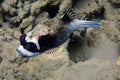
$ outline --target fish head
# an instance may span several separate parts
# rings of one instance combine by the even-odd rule
[[[25,57],[30,57],[40,54],[39,50],[40,52],[40,46],[38,42],[38,39],[35,37],[31,38],[31,39],[27,37],[29,36],[25,34],[21,36],[20,39],[20,44],[17,48],[16,50],[17,56],[18,57],[27,58]]]

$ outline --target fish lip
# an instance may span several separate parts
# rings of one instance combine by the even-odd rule
[[[24,54],[18,50],[20,49],[16,49],[17,53],[17,57],[20,58],[29,58],[29,56],[22,55]]]
[[[20,52],[19,49],[16,49],[18,55],[16,56],[19,57],[23,57],[23,53]]]

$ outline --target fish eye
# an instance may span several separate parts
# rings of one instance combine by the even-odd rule
[[[36,44],[32,43],[33,42],[30,42],[26,43],[23,47],[27,50],[33,52],[39,52],[39,50],[37,48]]]

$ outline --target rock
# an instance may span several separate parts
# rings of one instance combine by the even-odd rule
[[[23,19],[22,23],[20,25],[20,29],[24,29],[28,27],[29,25],[33,24],[34,18],[36,17],[30,16],[27,18]]]
[[[5,34],[6,30],[5,32],[5,29],[0,29],[0,34],[1,36]]]
[[[10,10],[10,14],[13,16],[16,16],[17,14],[17,9],[13,8]]]
[[[21,8],[23,5],[21,0],[19,0],[17,6],[19,8]]]
[[[120,0],[110,0],[115,7],[119,7],[120,9]]]
[[[4,21],[3,9],[1,7],[0,10],[0,27]]]
[[[111,2],[116,3],[120,3],[120,0],[110,0]]]
[[[104,18],[105,10],[104,6],[101,6],[96,9],[87,13],[86,14],[85,19],[90,20],[93,18],[99,18],[103,19]]]
[[[2,53],[2,44],[0,44],[0,53]],[[2,40],[0,36],[0,41],[1,39],[0,43],[2,43]]]
[[[2,7],[6,12],[10,11],[13,7],[14,6],[16,6],[17,0],[11,0],[13,1],[9,0],[4,0],[4,1],[1,6],[2,6]]]
[[[72,0],[66,0],[68,1],[63,0],[61,4],[60,5],[59,10],[59,14],[63,14],[65,10],[66,12],[67,8],[71,8],[72,4]]]
[[[15,31],[14,29],[13,35],[15,39],[19,40],[19,39],[21,35],[20,30],[16,29]]]
[[[39,23],[43,24],[48,21],[49,16],[48,12],[43,12],[37,16],[35,20],[35,25],[38,25]]]
[[[31,4],[31,12],[30,10],[31,15],[35,15],[38,14],[42,7],[46,6],[48,4],[48,0],[44,1],[37,1]]]
[[[18,16],[21,20],[25,17],[29,17],[26,15],[31,13],[28,12],[30,11],[26,9],[25,11],[23,8],[19,8],[18,11]]]
[[[31,23],[28,27],[27,26],[25,30],[24,28],[20,30],[22,30],[23,32],[23,29],[25,34],[26,33],[30,32],[33,28],[33,25]]]

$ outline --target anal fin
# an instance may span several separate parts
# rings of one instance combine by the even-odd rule
[[[68,44],[69,40],[66,41],[66,42],[59,46],[55,48],[48,50],[43,53],[48,54],[56,54],[64,52],[64,49],[65,51]]]

